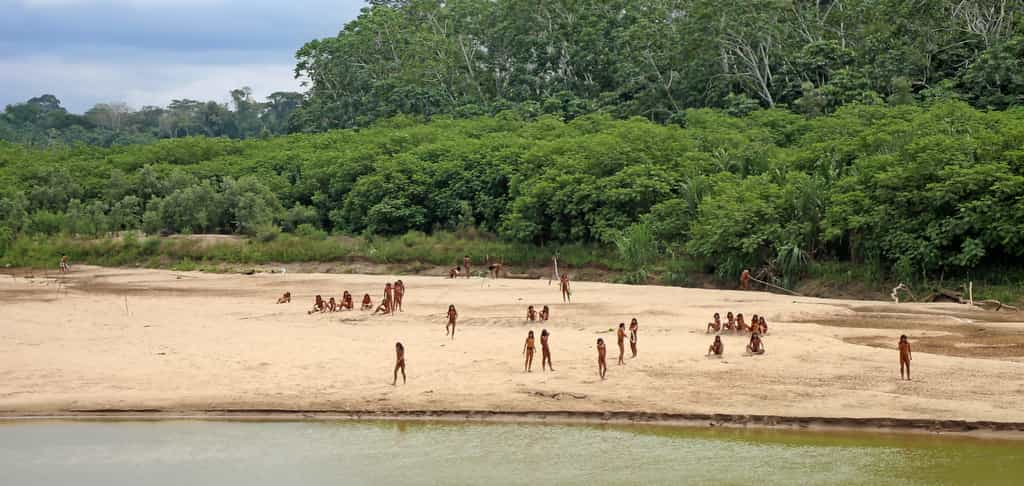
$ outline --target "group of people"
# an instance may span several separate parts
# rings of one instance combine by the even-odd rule
[[[382,300],[374,313],[392,314],[397,311],[402,311],[402,303],[405,292],[404,282],[397,280],[393,283],[386,283]],[[354,300],[352,295],[348,290],[344,290],[340,300],[336,300],[333,296],[325,300],[322,295],[315,295],[313,307],[306,314],[310,314],[354,310]],[[372,298],[368,292],[362,298],[360,311],[374,310]],[[277,304],[286,304],[291,302],[292,297],[290,292],[286,292],[277,300]]]
[[[606,347],[603,338],[598,338],[596,347],[598,352],[598,368],[600,379],[605,379],[607,371],[606,354]],[[617,342],[619,350],[618,365],[624,365],[625,341],[627,336],[625,323],[620,323],[616,332]],[[628,335],[632,358],[637,358],[638,324],[637,318],[633,318],[630,323]]]
[[[548,306],[544,305],[539,313],[535,309],[534,305],[529,305],[527,311],[527,321],[533,322],[539,319],[542,322],[549,320],[550,316],[550,310]]]
[[[451,267],[448,272],[448,278],[453,279],[462,276],[468,279],[471,275],[471,269],[472,263],[470,255],[464,255],[462,266]],[[503,264],[499,262],[490,262],[488,257],[488,275],[492,278],[500,278],[503,273]]]
[[[716,312],[713,316],[713,320],[707,324],[706,333],[716,332],[751,333],[767,334],[768,330],[768,326],[764,316],[753,315],[748,325],[743,314],[739,313],[735,315],[731,312],[727,312],[726,317],[726,322],[722,322],[720,314]]]

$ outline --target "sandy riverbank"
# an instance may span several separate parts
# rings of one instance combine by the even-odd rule
[[[561,304],[556,285],[544,280],[452,280],[429,277],[402,277],[408,288],[405,312],[391,318],[356,312],[306,315],[314,293],[339,296],[344,289],[378,298],[386,276],[298,274],[217,275],[146,270],[77,267],[70,276],[0,277],[0,413],[7,415],[62,415],[109,410],[188,414],[197,411],[354,411],[386,414],[405,411],[531,413],[569,412],[696,416],[716,414],[839,419],[891,419],[1024,423],[1024,358],[1017,352],[1024,315],[971,311],[953,304],[911,304],[813,299],[762,293],[576,283],[573,305]],[[743,357],[744,336],[725,336],[726,359],[703,357],[711,338],[702,329],[714,311],[766,314],[770,328],[765,356]],[[541,325],[524,322],[528,304],[552,306],[551,339],[556,373],[540,373],[538,354],[533,373],[522,373],[522,344],[528,328],[540,332]],[[635,316],[640,321],[639,357],[617,367],[613,327]],[[922,343],[914,353],[914,382],[900,382],[894,345],[901,332]],[[408,385],[390,386],[396,339],[407,345]],[[609,341],[609,372],[607,381],[597,379],[594,342],[598,336]],[[456,341],[444,336],[444,311],[454,303],[461,313]],[[275,306],[274,301],[285,290],[291,290],[295,303]]]

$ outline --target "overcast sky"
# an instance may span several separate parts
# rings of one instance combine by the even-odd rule
[[[80,113],[99,102],[123,101],[136,108],[146,105],[165,105],[174,98],[227,101],[229,89],[250,85],[259,99],[274,91],[299,91],[298,81],[293,78],[294,52],[309,39],[336,35],[345,22],[355,18],[365,2],[358,0],[0,0],[0,107],[46,93],[55,94],[69,111]]]

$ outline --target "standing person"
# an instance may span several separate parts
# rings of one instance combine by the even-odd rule
[[[535,309],[533,305],[530,305],[527,310],[527,320],[531,322],[535,321],[537,316],[536,310]]]
[[[638,322],[636,318],[633,318],[630,324],[629,329],[629,341],[632,354],[632,358],[637,358],[637,346]]]
[[[396,342],[395,348],[396,350],[396,362],[394,370],[393,385],[394,387],[397,382],[397,375],[400,368],[402,373],[403,379],[403,384],[407,383],[406,382],[405,362],[404,357],[404,347],[401,342]]]
[[[463,259],[463,269],[465,273],[465,278],[470,278],[471,260],[469,255],[465,255]]]
[[[61,258],[59,264],[59,269],[60,273],[66,273],[70,271],[69,260],[68,262],[68,257],[65,253]]]
[[[384,315],[392,314],[393,310],[393,288],[392,283],[388,282],[385,287],[384,292],[384,296],[381,303],[378,307],[374,312],[374,314],[381,313],[386,314]]]
[[[598,338],[597,341],[598,358],[599,376],[604,381],[607,369],[606,360],[606,347],[603,338]]]
[[[401,280],[396,280],[393,290],[395,310],[399,311],[403,311],[402,306],[402,300],[404,296],[405,289],[404,284]]]
[[[910,380],[911,347],[906,335],[901,335],[898,343],[900,366],[901,379],[904,379],[904,368],[906,371],[906,380]]]
[[[542,371],[544,371],[545,363],[546,363],[548,368],[552,371],[554,371],[553,366],[551,362],[551,355],[549,347],[549,334],[547,330],[543,329],[541,333],[542,361]]]
[[[570,283],[569,279],[568,274],[562,274],[560,278],[560,287],[563,299],[563,302],[571,302],[571,296]]]
[[[743,290],[749,290],[749,282],[751,278],[749,269],[744,269],[741,274],[740,279],[740,288]]]
[[[617,343],[620,351],[618,359],[618,365],[624,365],[624,343],[626,334],[625,331],[625,323],[620,323],[616,333],[617,335]]]
[[[535,343],[534,332],[530,330],[524,344],[523,353],[525,355],[524,372],[532,372],[532,360],[535,353]]]
[[[451,335],[451,339],[454,340],[456,322],[458,314],[454,305],[450,305],[447,313],[448,321],[446,325],[446,335]]]

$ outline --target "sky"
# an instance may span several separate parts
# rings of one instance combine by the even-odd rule
[[[294,52],[309,40],[336,35],[346,22],[355,18],[365,2],[357,0],[0,0],[0,107],[46,93],[56,95],[70,112],[82,113],[97,103],[123,101],[135,108],[147,105],[163,106],[175,99],[228,101],[230,89],[249,85],[258,99],[274,91],[301,91],[299,81],[294,78]]]

